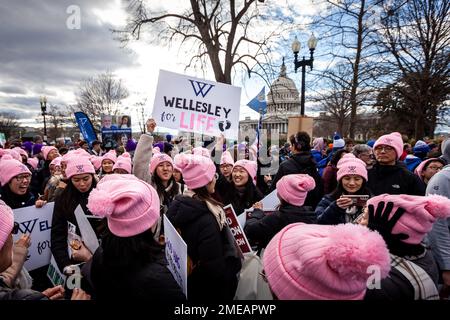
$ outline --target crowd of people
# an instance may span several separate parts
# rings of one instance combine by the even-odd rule
[[[181,143],[181,137],[154,142],[155,120],[148,119],[146,134],[141,135],[138,143],[116,150],[103,150],[101,142],[81,143],[75,148],[28,142],[14,142],[0,149],[0,299],[46,299],[101,300],[114,299],[118,292],[123,292],[126,299],[185,301],[186,297],[168,268],[164,250],[165,245],[164,216],[168,218],[187,245],[188,263],[187,289],[189,301],[200,302],[233,300],[242,277],[244,257],[235,244],[223,207],[231,204],[237,214],[245,212],[246,222],[242,227],[253,249],[262,260],[263,272],[253,276],[265,278],[273,299],[308,299],[391,300],[448,299],[450,282],[450,138],[439,141],[417,141],[413,147],[397,132],[386,134],[361,145],[335,135],[331,144],[321,137],[313,139],[305,132],[294,133],[282,148],[272,146],[262,162],[257,144],[230,144],[222,137],[194,148]],[[62,286],[52,287],[46,278],[46,267],[27,272],[24,264],[31,238],[24,234],[14,244],[12,236],[17,230],[13,210],[30,206],[40,208],[54,201],[51,231],[51,252],[61,273],[70,276],[74,271],[74,265],[81,266],[82,286],[73,290]],[[83,241],[75,211],[80,206],[89,219],[100,245],[93,253]],[[262,199],[274,190],[279,202],[276,210],[266,211]],[[278,166],[276,171],[262,175],[262,167]],[[74,244],[73,235],[82,240]]]

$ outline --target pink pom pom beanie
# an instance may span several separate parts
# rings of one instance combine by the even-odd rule
[[[235,162],[233,169],[239,166],[240,167],[242,167],[247,171],[255,186],[256,184],[257,164],[256,161],[244,160],[239,160]]]
[[[314,179],[310,176],[306,174],[292,174],[284,176],[277,182],[276,187],[278,195],[289,204],[297,206],[301,206],[303,205],[307,195],[307,192],[313,190],[315,187],[315,183]]]
[[[13,212],[11,208],[4,203],[4,201],[0,200],[0,250],[1,250],[6,242],[12,231],[14,225],[14,221]]]
[[[216,172],[216,168],[213,162],[210,158],[199,155],[189,154],[179,154],[175,156],[175,162],[176,166],[180,169],[183,176],[184,181],[187,187],[192,190],[205,186],[212,181],[214,177]]]
[[[53,150],[58,151],[56,148],[57,147],[49,146],[43,146],[41,150],[41,151],[43,155],[44,160],[48,160],[47,158],[49,153]]]
[[[153,148],[153,154],[149,166],[150,174],[154,174],[154,173],[156,169],[161,163],[165,162],[169,162],[172,166],[173,168],[173,162],[172,158],[168,155],[159,151],[159,148]]]
[[[231,154],[229,151],[224,151],[222,154],[220,164],[221,165],[225,164],[234,165],[234,163],[235,163]]]
[[[296,223],[289,225],[283,229],[271,240],[266,249],[263,258],[264,269],[270,288],[279,300],[360,300],[364,297],[371,268],[378,267],[382,278],[386,277],[390,269],[390,256],[384,240],[378,233],[374,232],[363,226],[352,224],[342,224],[334,226]]]
[[[1,186],[4,186],[10,182],[12,178],[21,174],[31,174],[31,173],[27,166],[20,161],[14,159],[9,155],[4,155],[0,161],[0,182]]]
[[[411,244],[419,244],[431,229],[436,219],[441,218],[446,218],[450,217],[450,199],[439,195],[422,196],[400,195],[395,195],[383,194],[374,197],[368,200],[367,205],[373,205],[375,213],[379,203],[383,201],[385,205],[389,202],[392,202],[394,206],[389,215],[389,219],[394,215],[398,208],[403,208],[406,212],[401,216],[392,229],[392,234],[404,233],[410,237],[401,241]]]
[[[368,179],[368,175],[365,163],[361,160],[357,158],[352,154],[346,154],[338,161],[337,166],[338,169],[337,174],[337,181],[339,181],[346,175],[358,175],[362,177],[367,181]]]
[[[160,201],[156,190],[148,184],[132,175],[124,175],[115,174],[105,176],[98,183],[96,188],[91,191],[88,200],[88,209],[95,215],[107,218],[108,226],[111,232],[115,235],[121,237],[129,237],[137,235],[149,230],[158,220],[160,216]]]
[[[84,174],[95,174],[95,170],[92,164],[86,157],[83,157],[78,159],[70,158],[68,159],[67,164],[65,171],[65,176],[69,179],[75,175]]]
[[[118,157],[116,162],[113,167],[113,171],[115,169],[123,169],[129,174],[131,174],[132,170],[132,166],[130,154],[126,152],[125,153]]]

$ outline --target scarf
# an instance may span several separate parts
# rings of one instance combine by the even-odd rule
[[[221,232],[226,223],[226,220],[225,213],[222,207],[211,202],[207,200],[206,199],[206,204],[210,212],[212,213],[216,220],[219,226],[219,230],[220,228]],[[183,194],[184,195],[193,198],[196,194],[192,191],[187,189],[186,188]]]

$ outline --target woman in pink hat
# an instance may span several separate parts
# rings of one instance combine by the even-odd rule
[[[332,192],[324,196],[317,206],[315,211],[319,224],[335,224],[351,222],[361,214],[367,200],[371,194],[367,186],[367,173],[366,164],[361,160],[357,158],[352,154],[345,154],[337,164],[337,179],[338,183],[336,189]]]
[[[44,190],[44,194],[42,200],[44,200],[48,202],[53,202],[55,199],[55,191],[58,186],[60,182],[63,178],[61,170],[61,163],[62,157],[56,157],[50,164],[50,168],[51,176]]]
[[[439,219],[448,219],[450,215],[450,199],[440,195],[420,196],[414,196],[402,194],[396,195],[383,194],[372,198],[367,202],[367,208],[360,223],[366,225],[372,230],[377,231],[384,239],[391,255],[391,270],[389,276],[381,281],[378,288],[372,288],[367,291],[365,299],[370,300],[435,300],[440,298],[437,288],[439,272],[431,251],[423,243],[424,238],[431,230],[435,221]]]
[[[175,198],[168,209],[167,216],[187,244],[188,256],[188,297],[190,301],[227,301],[233,299],[237,286],[237,275],[241,267],[241,261],[237,254],[236,247],[227,223],[222,203],[215,200],[212,196],[215,190],[217,177],[215,165],[211,159],[200,155],[180,154],[175,157],[175,163],[182,171],[185,183],[188,188],[183,195]]]
[[[44,190],[47,183],[51,176],[50,165],[50,164],[53,160],[59,156],[60,156],[56,147],[52,146],[43,146],[41,150],[41,153],[43,157],[44,161],[43,167],[37,173],[36,180],[37,178],[37,184],[38,190],[36,191],[40,194],[44,194]]]
[[[113,167],[115,163],[117,160],[117,158],[115,150],[111,150],[104,155],[103,155],[101,163],[101,169],[99,177],[100,179],[104,176],[113,173]]]
[[[79,241],[75,244],[70,243],[70,250],[71,254],[69,257],[68,242],[68,234],[81,235],[75,215],[74,210],[80,205],[85,214],[90,215],[87,205],[89,194],[96,185],[96,179],[94,178],[95,170],[92,164],[87,157],[72,157],[67,160],[65,171],[65,175],[67,179],[67,185],[55,202],[52,221],[51,236],[51,250],[54,257],[59,268],[63,273],[68,272],[68,266],[89,260],[93,254]],[[99,235],[102,231],[103,223],[99,220],[94,227],[94,231]]]
[[[297,222],[310,223],[316,223],[316,216],[312,207],[304,205],[307,193],[315,188],[315,182],[313,178],[306,174],[291,174],[282,177],[277,183],[276,189],[280,204],[277,211],[269,214],[265,215],[263,211],[259,209],[254,209],[249,218],[247,219],[244,230],[250,242],[260,248],[265,248],[268,243],[273,237],[277,233],[283,228],[289,224]]]
[[[432,158],[424,160],[415,168],[414,172],[420,179],[425,185],[427,185],[430,179],[444,167],[446,163],[443,159],[437,158]]]
[[[89,194],[88,207],[94,215],[106,218],[108,227],[102,239],[101,245],[95,252],[91,261],[83,267],[82,273],[90,284],[96,299],[105,301],[116,300],[118,292],[124,293],[123,298],[127,300],[172,301],[182,301],[186,299],[167,266],[167,262],[162,248],[159,243],[155,241],[154,234],[160,216],[158,195],[155,189],[147,183],[130,174],[116,174],[106,176],[98,183],[96,188]]]

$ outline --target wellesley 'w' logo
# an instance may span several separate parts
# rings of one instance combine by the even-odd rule
[[[202,95],[204,98],[215,85],[210,84],[192,80],[189,80],[191,84],[193,89],[196,96]]]

